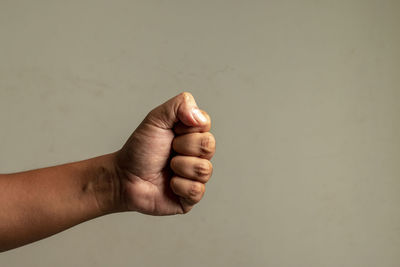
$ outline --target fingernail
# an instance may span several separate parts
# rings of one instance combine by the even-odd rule
[[[199,122],[203,123],[207,122],[207,119],[198,108],[193,108],[192,111],[193,114],[195,119]]]

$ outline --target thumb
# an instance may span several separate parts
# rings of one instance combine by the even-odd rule
[[[187,126],[202,126],[207,124],[207,119],[202,113],[199,109],[192,94],[188,92],[184,92],[170,99],[161,105],[155,108],[147,115],[146,119],[151,123],[156,126],[160,128],[168,129],[172,129],[175,123],[180,121]]]

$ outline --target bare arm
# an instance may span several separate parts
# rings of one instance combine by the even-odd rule
[[[114,178],[113,162],[116,154],[109,154],[100,157],[68,164],[18,173],[0,175],[0,252],[29,243],[59,232],[82,222],[116,211],[119,205],[118,195],[119,186]]]
[[[0,251],[11,249],[46,237],[88,220],[113,212],[134,211],[152,215],[170,215],[187,213],[204,195],[206,183],[212,175],[212,165],[210,161],[215,151],[215,139],[210,132],[211,120],[206,112],[199,110],[191,93],[181,93],[163,104],[153,109],[132,134],[122,148],[116,152],[83,161],[18,173],[0,175]]]

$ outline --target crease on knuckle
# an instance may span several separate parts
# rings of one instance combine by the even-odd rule
[[[206,163],[200,163],[202,164],[197,164],[194,169],[195,173],[197,177],[202,178],[206,180],[208,180],[209,175],[210,177],[211,171],[210,164]]]
[[[199,202],[202,196],[203,190],[203,186],[201,184],[197,183],[193,183],[190,187],[189,192],[189,197],[191,201],[195,203]]]
[[[201,156],[204,156],[209,155],[213,153],[215,148],[215,140],[213,136],[214,135],[208,134],[206,136],[201,139],[200,149],[201,151]]]

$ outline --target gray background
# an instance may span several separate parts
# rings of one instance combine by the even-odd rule
[[[0,172],[5,173],[36,168],[84,159],[118,150],[150,109],[182,91],[191,91],[200,107],[208,111],[213,119],[213,131],[217,140],[217,152],[213,160],[215,170],[203,201],[188,215],[174,217],[154,217],[131,213],[111,215],[87,222],[44,240],[0,255],[0,266],[272,266],[315,267],[320,266],[379,267],[400,266],[400,104],[400,1],[60,1],[8,1],[0,0]]]

